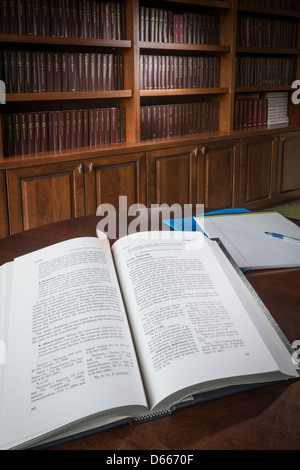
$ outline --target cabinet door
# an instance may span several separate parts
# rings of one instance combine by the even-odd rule
[[[270,205],[276,201],[276,174],[277,152],[277,134],[272,134],[264,136],[250,137],[242,140],[241,166],[240,187],[240,206],[251,210],[265,206]]]
[[[9,235],[8,220],[7,204],[6,191],[5,177],[5,173],[4,171],[0,171],[0,238],[3,238]]]
[[[204,145],[200,145],[198,149],[197,190],[197,204],[204,204],[205,210],[222,209],[234,207],[238,204],[238,190],[240,147],[240,141],[229,141],[210,143]]]
[[[277,188],[277,197],[279,201],[289,199],[300,196],[300,132],[289,132],[279,135],[278,154]]]
[[[87,215],[95,215],[98,206],[102,204],[112,204],[117,211],[119,207],[119,196],[127,196],[127,206],[129,207],[134,204],[139,203],[146,205],[146,158],[144,152],[137,153],[118,156],[112,156],[101,158],[91,159],[86,162],[85,179],[86,177],[86,209]]]
[[[11,234],[43,225],[85,215],[84,202],[84,183],[83,166],[82,162],[73,162],[69,163],[62,163],[10,170],[7,172],[8,178],[8,195],[10,224]]]
[[[148,160],[148,207],[152,204],[166,204],[170,206],[174,204],[178,204],[182,206],[185,204],[196,204],[195,191],[196,174],[194,170],[195,154],[196,145],[153,151],[149,152],[147,156]]]

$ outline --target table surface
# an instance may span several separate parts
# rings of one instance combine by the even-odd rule
[[[172,415],[144,423],[117,427],[51,447],[51,449],[70,450],[80,449],[93,450],[165,450],[230,449],[300,449],[300,380],[291,380],[217,399],[176,411]],[[300,268],[289,269],[259,270],[246,273],[247,278],[281,328],[291,343],[300,339]],[[96,235],[96,226],[100,219],[94,215],[37,228],[0,240],[0,265],[12,260],[16,257],[71,238]]]

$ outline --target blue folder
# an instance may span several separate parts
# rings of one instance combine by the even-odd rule
[[[193,217],[187,217],[189,218],[175,219],[167,219],[163,220],[164,223],[172,228],[177,231],[198,231],[202,232],[202,230]],[[231,208],[229,209],[225,209],[199,214],[196,215],[199,216],[222,215],[231,214],[246,213],[251,211],[241,208]]]

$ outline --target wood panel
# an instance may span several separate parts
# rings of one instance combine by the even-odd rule
[[[275,202],[276,190],[276,168],[277,162],[278,138],[276,134],[271,134],[264,136],[250,137],[242,140],[241,166],[240,183],[240,205],[245,208],[252,209],[269,205]]]
[[[5,177],[5,173],[4,171],[0,171],[0,238],[3,238],[9,235],[8,216],[7,206],[6,189]]]
[[[289,132],[291,133],[280,134],[279,139],[278,165],[277,180],[277,196],[278,200],[289,199],[300,195],[300,151],[299,153],[300,145],[300,132]]]
[[[128,207],[134,204],[139,203],[146,205],[146,158],[144,152],[134,153],[134,154],[92,159],[86,162],[85,180],[86,182],[86,209],[87,215],[95,215],[98,206],[102,204],[111,204],[117,211],[119,207],[119,196],[126,196]]]
[[[195,193],[196,172],[194,170],[195,152],[197,146],[187,146],[185,147],[174,148],[163,150],[153,151],[148,153],[148,206],[155,204],[166,204],[170,206],[174,204],[179,204],[182,206],[185,204],[196,204]]]
[[[9,205],[10,227],[11,234],[37,227],[43,225],[85,215],[84,202],[84,176],[82,172],[83,166],[77,162],[65,163],[40,166],[32,168],[24,168],[8,171],[8,193]]]
[[[205,209],[221,209],[235,207],[238,203],[238,184],[239,172],[240,140],[228,141],[213,143],[209,143],[203,146],[199,146],[198,155],[198,170],[197,193],[197,203],[204,204]]]

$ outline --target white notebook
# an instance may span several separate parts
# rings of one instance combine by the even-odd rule
[[[219,238],[239,267],[243,269],[255,269],[291,267],[295,267],[300,266],[300,243],[279,239],[265,234],[265,232],[279,233],[294,238],[300,239],[300,228],[295,224],[277,212],[264,212],[260,213],[250,213],[231,215],[221,215],[205,217],[194,217],[200,227],[209,238]]]

